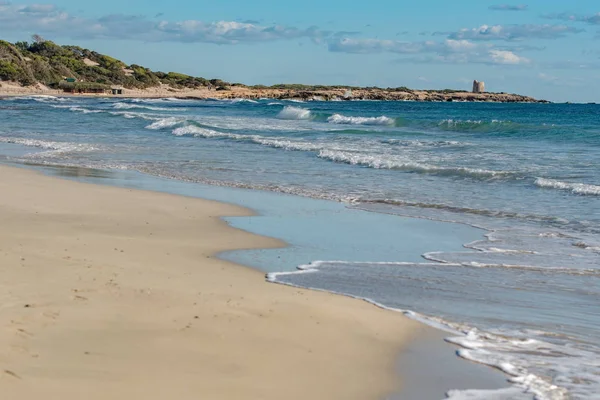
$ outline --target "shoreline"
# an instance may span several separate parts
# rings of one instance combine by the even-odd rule
[[[279,286],[287,290],[292,290],[344,298],[353,304],[360,303],[370,308],[375,308],[401,321],[409,321],[413,326],[411,335],[385,357],[393,356],[393,362],[396,367],[390,366],[384,370],[386,374],[392,372],[392,388],[378,394],[377,399],[387,394],[390,399],[406,400],[444,399],[447,390],[496,390],[510,387],[504,374],[487,366],[468,361],[456,356],[458,347],[444,341],[449,332],[385,307],[375,304],[371,301],[317,289],[293,288],[280,284],[266,283],[271,286]],[[105,176],[97,178],[92,175],[55,174],[52,167],[34,166],[16,164],[7,168],[21,170],[47,178],[68,182],[72,184],[113,188],[120,190],[179,197],[187,199],[212,202],[244,210],[243,220],[249,220],[258,215],[263,216],[264,210],[259,214],[250,210],[255,206],[249,205],[238,206],[239,201],[223,203],[223,199],[208,196],[209,201],[203,199],[204,195],[175,191],[176,185],[164,191],[156,191],[145,185],[133,185],[107,181]],[[269,237],[272,233],[258,233],[253,229],[248,229],[229,218],[218,218],[227,228],[253,236],[263,238],[265,234]],[[264,272],[240,259],[219,258],[233,267],[248,270],[255,274],[260,274],[259,279],[265,283]],[[278,239],[267,239],[276,241],[276,248],[288,248],[285,242]],[[218,258],[231,252],[231,248],[214,253]],[[434,375],[438,383],[433,385],[429,382],[430,374]],[[165,179],[148,176],[146,179],[162,181]],[[268,193],[274,196],[297,197],[275,193]],[[266,250],[273,247],[259,246],[253,248]],[[7,167],[0,165],[0,173]],[[252,190],[239,189],[245,192],[256,192]],[[226,191],[238,189],[224,188]],[[179,182],[184,185],[191,185],[183,182]],[[146,174],[138,173],[141,177]]]
[[[250,215],[248,210],[207,200],[66,181],[23,169],[0,166],[1,185],[10,195],[3,197],[0,214],[7,223],[0,227],[4,260],[3,282],[9,282],[2,321],[7,328],[0,338],[11,347],[2,363],[5,371],[0,380],[2,391],[17,398],[59,398],[75,391],[95,391],[93,398],[131,398],[124,394],[164,399],[163,382],[182,399],[209,392],[224,398],[277,398],[284,392],[288,398],[380,398],[397,390],[397,378],[392,371],[398,352],[426,327],[404,317],[349,298],[305,290],[293,290],[265,282],[261,272],[217,259],[212,255],[230,248],[263,248],[282,245],[277,240],[264,238],[229,227],[218,215]],[[204,236],[208,243],[178,243],[193,233]],[[180,215],[182,208],[196,211],[185,216]],[[164,262],[180,267],[174,270],[165,267]],[[194,220],[203,221],[201,229]],[[215,362],[223,367],[212,368]]]

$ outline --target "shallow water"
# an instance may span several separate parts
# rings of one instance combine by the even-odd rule
[[[278,238],[300,241],[295,249],[227,255],[273,272],[311,263],[297,272],[270,276],[277,282],[338,292],[371,300],[391,309],[410,310],[409,315],[454,332],[463,357],[500,368],[513,378],[512,394],[498,393],[499,398],[513,398],[516,392],[528,392],[542,399],[600,398],[600,163],[600,107],[592,105],[479,104],[356,102],[190,101],[164,100],[64,99],[40,97],[0,100],[0,152],[7,160],[44,165],[61,165],[65,173],[79,174],[63,166],[83,166],[103,170],[129,170],[182,181],[267,190],[342,201],[340,214],[331,209],[322,214],[262,218],[259,229],[249,220],[234,221],[242,228],[278,232]],[[454,246],[459,239],[466,246],[461,251]],[[456,224],[440,224],[433,221],[452,221]],[[468,395],[462,392],[452,394],[457,398]],[[389,214],[414,218],[400,219]]]

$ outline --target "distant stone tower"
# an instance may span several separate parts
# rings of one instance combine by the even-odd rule
[[[485,84],[484,82],[480,82],[476,80],[473,83],[473,93],[484,93],[485,91]]]

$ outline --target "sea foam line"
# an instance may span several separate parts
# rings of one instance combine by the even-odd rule
[[[541,188],[555,189],[569,191],[575,194],[582,195],[587,195],[600,196],[600,186],[596,185],[580,183],[576,183],[566,182],[555,180],[543,178],[537,178],[535,181],[535,185]]]
[[[60,142],[32,139],[9,137],[0,137],[0,143],[16,144],[28,147],[33,147],[43,149],[47,151],[26,155],[29,157],[43,157],[72,152],[89,152],[98,150],[97,146],[85,143]]]
[[[460,167],[443,167],[406,160],[394,156],[361,154],[362,153],[338,151],[324,150],[319,153],[318,157],[332,161],[345,163],[353,165],[358,165],[365,166],[377,169],[393,169],[406,171],[444,175],[452,175],[473,177],[480,178],[495,178],[509,176],[513,174],[511,171],[498,171]]]

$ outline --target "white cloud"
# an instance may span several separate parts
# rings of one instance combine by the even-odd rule
[[[221,21],[211,22],[196,20],[168,21],[136,15],[113,14],[95,18],[85,18],[70,14],[52,4],[42,4],[22,5],[7,3],[0,0],[0,28],[5,31],[36,33],[52,38],[89,39],[122,39],[157,42],[210,43],[222,45],[229,45],[287,40],[309,39],[316,44],[324,43],[331,52],[358,54],[372,54],[389,53],[401,55],[399,62],[428,63],[450,63],[461,64],[472,63],[496,65],[530,65],[530,60],[517,53],[534,48],[523,45],[516,47],[512,44],[504,46],[492,44],[492,40],[512,42],[528,38],[556,38],[580,30],[563,25],[485,25],[472,29],[465,29],[452,33],[444,33],[448,37],[443,40],[406,41],[363,38],[355,37],[359,32],[334,32],[321,30],[316,27],[302,28],[280,25],[263,25],[255,21]]]
[[[454,39],[463,39],[479,41],[488,41],[497,40],[512,41],[530,39],[555,39],[563,37],[567,34],[572,33],[577,33],[582,32],[582,30],[564,25],[555,25],[545,24],[541,25],[529,24],[523,25],[495,25],[491,26],[487,25],[481,25],[480,27],[469,29],[462,29],[457,32],[450,33],[448,37]]]
[[[467,40],[457,40],[449,39],[442,42],[430,41],[410,42],[375,39],[365,39],[344,38],[329,41],[329,50],[333,52],[338,52],[360,54],[368,54],[388,52],[392,53],[403,54],[436,53],[442,54],[471,52],[485,45],[478,45]]]
[[[530,60],[524,57],[519,56],[514,53],[510,51],[504,50],[490,50],[489,54],[491,58],[495,64],[505,64],[510,65],[529,64]]]
[[[543,16],[548,19],[562,20],[566,21],[579,22],[587,23],[593,25],[600,25],[600,12],[590,15],[579,15],[567,13],[553,14]]]
[[[142,16],[114,14],[96,18],[83,18],[71,15],[53,5],[19,5],[0,2],[0,27],[5,30],[37,32],[42,34],[76,38],[103,38],[130,39],[150,41],[202,42],[220,44],[232,44],[306,38],[318,40],[331,34],[312,27],[303,29],[278,25],[264,26],[255,24],[230,21],[207,22],[195,20],[173,22],[152,20]]]
[[[450,63],[459,64],[474,63],[496,65],[519,65],[530,64],[530,59],[517,55],[514,51],[496,48],[492,44],[474,42],[467,40],[458,40],[450,39],[440,42],[431,41],[413,42],[392,41],[392,40],[344,38],[330,41],[329,46],[329,51],[356,54],[365,54],[388,53],[399,54],[403,56],[398,62],[426,63]]]
[[[503,11],[525,11],[529,8],[528,7],[527,5],[514,5],[503,4],[499,5],[493,5],[488,8],[492,10]]]

